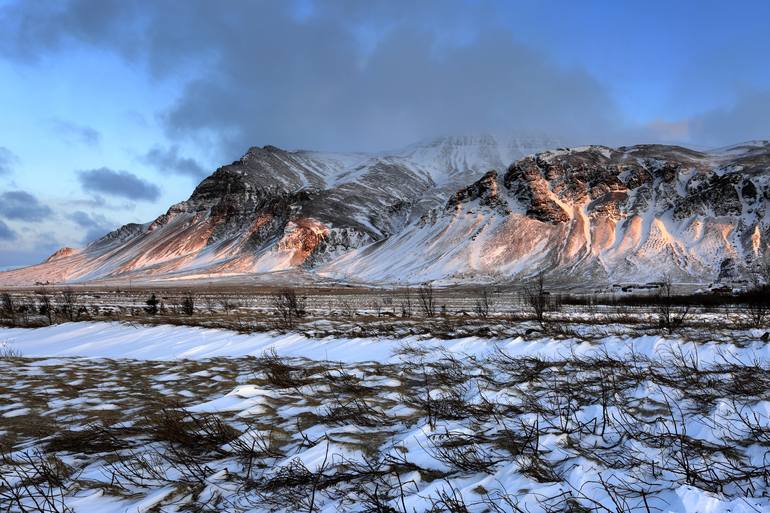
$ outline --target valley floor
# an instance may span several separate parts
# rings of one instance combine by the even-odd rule
[[[593,340],[515,337],[495,339],[472,337],[441,340],[427,336],[343,338],[310,338],[295,332],[238,333],[197,327],[80,322],[34,329],[0,328],[0,511],[104,512],[147,511],[472,511],[557,512],[568,511],[641,512],[749,512],[770,510],[770,345],[760,340],[763,330],[744,330],[732,337],[704,334],[696,342],[650,334],[597,337]]]

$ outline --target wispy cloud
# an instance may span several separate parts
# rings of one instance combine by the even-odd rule
[[[176,144],[166,148],[159,146],[155,146],[146,153],[140,157],[140,161],[153,167],[160,172],[164,173],[168,172],[191,177],[195,179],[201,179],[210,174],[195,159],[188,157],[184,157],[179,154],[179,148]]]
[[[86,230],[82,240],[83,243],[86,244],[100,238],[117,227],[117,223],[109,220],[102,215],[98,214],[88,213],[78,210],[67,216],[81,228]]]
[[[0,175],[9,174],[14,170],[14,167],[19,163],[19,158],[11,151],[7,148],[0,146]]]
[[[99,131],[91,127],[60,119],[53,119],[50,121],[53,132],[65,141],[71,143],[79,143],[91,146],[98,146],[101,140],[101,135]]]
[[[0,241],[7,241],[14,240],[17,238],[17,234],[5,223],[0,219]]]
[[[85,191],[102,193],[133,200],[154,201],[160,197],[160,189],[155,185],[127,171],[115,170],[105,167],[96,169],[79,171],[78,177],[82,187]]]

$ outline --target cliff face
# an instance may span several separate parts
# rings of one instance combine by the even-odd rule
[[[526,157],[510,165],[503,175],[491,173],[451,197],[445,209],[430,212],[420,221],[372,250],[353,252],[323,269],[334,276],[361,279],[395,281],[404,275],[412,281],[435,279],[456,280],[505,280],[545,271],[568,282],[582,284],[657,280],[666,274],[689,281],[705,283],[749,276],[759,260],[767,256],[770,230],[767,207],[770,196],[770,145],[762,141],[711,152],[698,152],[674,146],[644,145],[614,149],[599,146],[549,151]],[[411,259],[396,255],[415,255]]]
[[[494,139],[449,138],[389,154],[328,154],[304,151],[290,152],[273,147],[251,148],[240,160],[222,167],[200,183],[188,200],[173,206],[152,223],[126,225],[79,251],[61,251],[42,265],[0,274],[0,283],[59,282],[142,276],[160,279],[178,276],[255,273],[301,268],[323,277],[372,282],[442,280],[506,280],[545,271],[571,282],[596,283],[655,280],[667,273],[701,283],[747,276],[756,262],[768,252],[770,184],[770,143],[756,142],[712,152],[699,152],[675,146],[645,145],[617,148],[595,146],[547,151],[523,157],[504,167],[498,165],[518,146],[497,144]]]

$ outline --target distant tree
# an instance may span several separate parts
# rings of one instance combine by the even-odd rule
[[[433,287],[431,283],[422,284],[418,289],[418,302],[423,313],[426,317],[431,318],[435,317],[437,306],[435,300],[435,296]]]
[[[524,294],[525,300],[528,305],[533,311],[537,320],[541,327],[545,327],[546,318],[545,314],[552,309],[552,301],[550,292],[545,289],[545,285],[544,274],[540,272],[534,281],[524,287]]]
[[[494,301],[491,292],[487,288],[483,288],[480,295],[476,300],[475,305],[475,311],[478,316],[483,319],[487,319],[491,311],[494,307]]]
[[[144,309],[149,315],[156,315],[158,312],[158,307],[160,302],[154,293],[146,300],[146,305]]]
[[[673,293],[673,282],[670,275],[665,275],[661,281],[661,285],[658,292],[656,300],[658,313],[659,325],[670,335],[683,326],[688,315],[690,306],[678,304]]]
[[[306,314],[306,298],[298,296],[293,289],[284,289],[272,295],[272,303],[273,307],[280,318],[284,326],[289,327],[293,326],[297,319],[304,317]]]
[[[405,289],[403,298],[401,304],[401,311],[402,317],[407,318],[412,316],[412,296],[411,289],[408,285]]]
[[[74,321],[77,320],[79,313],[79,307],[77,303],[77,296],[72,289],[64,289],[61,293],[61,304],[60,309],[63,317],[70,321]]]
[[[1,299],[3,316],[10,321],[11,325],[15,325],[16,317],[16,313],[17,309],[13,297],[8,293],[3,293]]]
[[[763,327],[767,324],[770,317],[770,254],[762,258],[756,263],[754,271],[752,274],[752,287],[744,295],[746,308],[749,322],[752,327],[757,328]]]
[[[48,292],[45,288],[40,288],[35,291],[38,297],[39,302],[39,306],[38,310],[40,315],[42,315],[46,317],[50,326],[53,320],[53,309],[50,296]]]
[[[183,297],[181,301],[181,309],[184,314],[190,316],[194,315],[195,303],[195,297],[190,293],[186,293]]]

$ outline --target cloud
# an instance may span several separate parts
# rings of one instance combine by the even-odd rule
[[[30,61],[72,44],[83,44],[112,51],[149,71],[155,77],[179,85],[175,101],[160,116],[171,140],[199,142],[217,149],[215,159],[237,158],[251,145],[274,144],[285,147],[342,150],[377,150],[400,146],[434,135],[485,132],[540,131],[575,142],[609,142],[623,131],[622,117],[604,87],[584,69],[557,64],[548,55],[517,40],[514,28],[499,23],[492,3],[453,0],[415,5],[411,2],[317,2],[300,13],[291,2],[232,2],[227,9],[206,0],[141,4],[103,0],[54,2],[43,9],[34,3],[20,2],[5,9],[11,35],[0,51],[14,58]],[[177,164],[178,154],[161,150],[147,158]],[[175,172],[199,170],[172,166]]]
[[[160,196],[160,189],[155,185],[129,172],[102,167],[97,169],[79,171],[78,175],[82,188],[87,191],[107,194],[134,200],[156,201]]]
[[[53,212],[47,205],[40,203],[36,197],[31,194],[24,191],[17,190],[13,191],[6,191],[0,195],[0,216],[10,219],[31,222],[41,222],[52,216]]]
[[[26,242],[28,243],[27,247],[21,247],[17,241],[8,241],[1,246],[0,255],[0,271],[4,268],[10,268],[29,265],[34,262],[41,262],[62,246],[61,243],[57,241],[54,233],[46,232],[37,234]]]
[[[51,124],[52,130],[65,141],[71,143],[81,143],[92,147],[99,145],[101,138],[101,133],[94,128],[59,119],[52,119]]]
[[[179,149],[177,145],[173,145],[167,148],[156,146],[150,149],[147,153],[140,157],[140,161],[155,168],[161,172],[169,172],[181,175],[189,176],[196,179],[201,179],[211,174],[206,170],[194,159],[187,157],[181,157],[179,154]]]
[[[12,172],[15,166],[19,161],[18,157],[12,152],[8,149],[4,147],[0,146],[0,175],[9,174]]]
[[[0,219],[0,241],[9,241],[17,239],[17,234],[5,223]]]
[[[80,227],[86,230],[82,240],[84,244],[89,243],[102,237],[117,227],[117,224],[109,220],[102,215],[98,214],[91,214],[78,210],[67,216]]]
[[[445,134],[519,131],[546,132],[573,141],[606,140],[621,129],[617,120],[621,118],[605,89],[584,70],[557,67],[545,55],[516,42],[509,30],[493,29],[476,35],[468,44],[441,49],[440,36],[406,24],[387,33],[363,60],[358,52],[359,43],[336,18],[311,25],[295,23],[289,17],[258,21],[247,44],[239,40],[241,35],[224,36],[214,44],[218,55],[206,73],[186,86],[183,93],[163,118],[170,136],[218,141],[229,155],[239,155],[249,145],[268,142],[285,147],[303,145],[319,149],[374,150],[403,145],[427,137]],[[287,48],[275,41],[293,41]]]
[[[722,146],[757,139],[770,139],[770,90],[752,90],[741,92],[734,103],[729,107],[713,109],[688,119],[687,122],[690,139],[714,146]]]

